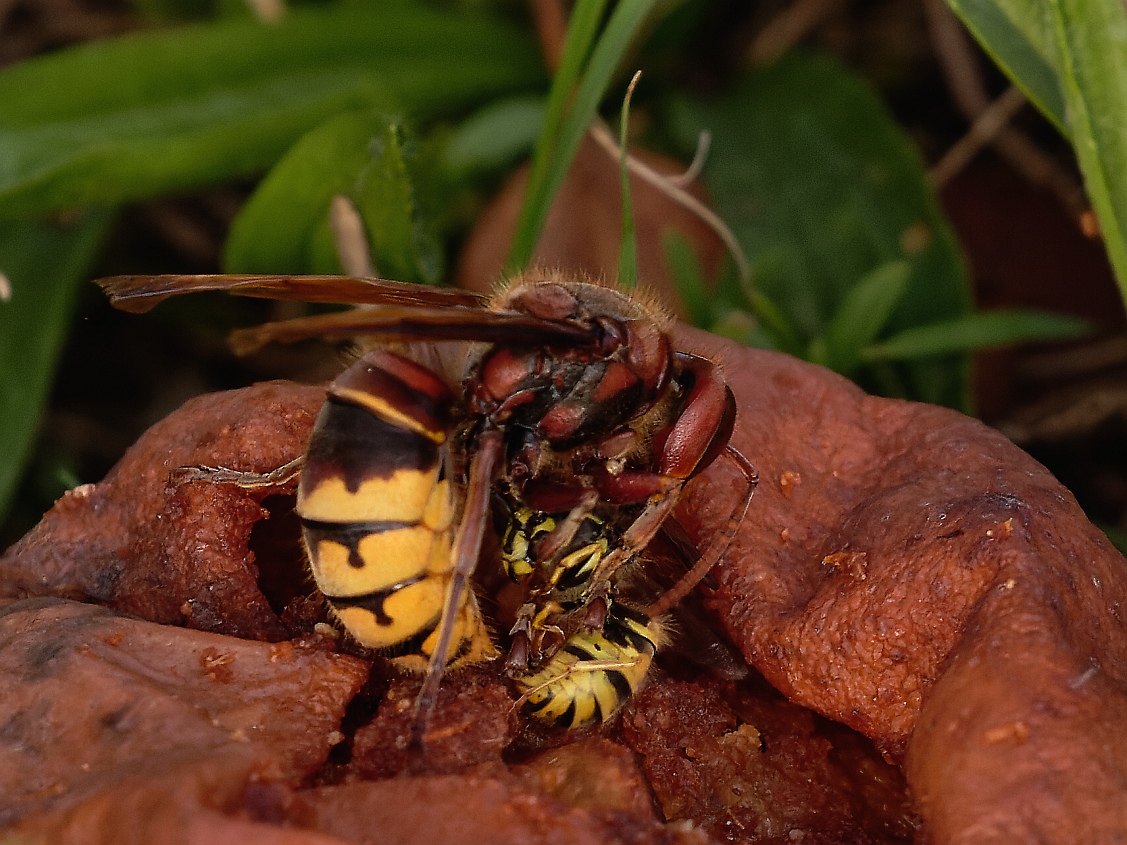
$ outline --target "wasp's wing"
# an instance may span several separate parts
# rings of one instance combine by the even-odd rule
[[[461,308],[403,307],[391,305],[368,309],[360,309],[269,323],[233,332],[230,343],[238,354],[247,354],[271,342],[287,343],[312,338],[349,338],[364,335],[375,335],[387,340],[404,341],[424,340],[429,341],[452,340],[544,345],[553,343],[576,344],[590,343],[595,339],[592,330],[569,322],[543,319],[513,312]]]
[[[251,297],[325,303],[415,305],[433,307],[483,307],[486,298],[479,294],[452,288],[439,288],[380,279],[338,276],[234,275],[161,275],[151,276],[129,275],[101,279],[96,282],[107,294],[115,307],[133,313],[144,313],[171,296],[195,292],[216,291]]]
[[[668,626],[669,641],[668,652],[681,656],[697,667],[706,670],[715,676],[727,680],[737,681],[749,676],[749,667],[740,653],[719,630],[719,626],[707,613],[699,601],[692,598],[676,606]]]

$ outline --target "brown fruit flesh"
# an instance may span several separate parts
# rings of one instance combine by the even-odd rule
[[[810,709],[860,729],[904,767],[928,841],[1106,841],[1127,827],[1122,799],[1127,758],[1124,689],[1126,566],[1048,473],[992,430],[946,410],[868,397],[835,375],[779,355],[745,349],[698,332],[679,330],[676,346],[719,360],[739,404],[733,443],[758,466],[760,487],[707,603],[742,654],[803,710],[752,684],[731,685],[679,670],[675,681],[659,674],[602,738],[550,750],[511,714],[511,695],[492,666],[445,678],[432,728],[435,750],[420,774],[386,780],[410,762],[399,756],[417,680],[391,680],[379,661],[364,694],[355,696],[368,662],[333,655],[324,640],[269,645],[232,638],[280,639],[317,621],[316,606],[300,596],[278,617],[260,588],[289,571],[250,536],[263,525],[262,494],[204,482],[165,484],[175,467],[200,463],[266,471],[300,453],[322,393],[280,383],[197,399],[150,431],[103,484],[61,500],[38,527],[0,559],[4,595],[78,598],[156,621],[209,629],[231,637],[154,626],[79,605],[33,599],[8,606],[0,660],[11,666],[1,714],[0,779],[17,787],[4,790],[3,824],[33,841],[118,841],[125,830],[138,841],[429,842],[455,824],[467,841],[582,841],[728,838],[777,842],[801,829],[809,842],[905,842],[914,823],[899,776],[854,735],[812,716]],[[691,488],[679,518],[690,531],[706,537],[743,490],[744,478],[721,456]],[[195,726],[166,729],[105,714],[167,711]],[[206,716],[236,711],[249,698],[263,709],[242,733]],[[195,710],[151,679],[154,665],[178,687],[189,679]],[[295,676],[271,649],[296,649],[311,674]],[[120,671],[106,671],[106,651],[133,655]],[[352,754],[328,756],[339,729]],[[607,785],[610,805],[593,800],[589,783]],[[662,823],[691,818],[694,831]],[[640,756],[610,751],[620,740]]]

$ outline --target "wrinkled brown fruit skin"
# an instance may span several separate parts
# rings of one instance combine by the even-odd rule
[[[247,804],[248,783],[295,786],[323,764],[346,705],[367,677],[367,665],[358,659],[289,643],[264,643],[190,631],[119,616],[106,609],[58,599],[40,598],[8,603],[0,608],[0,670],[5,682],[0,711],[0,830],[28,843],[244,842],[230,831],[247,827],[228,817]]]
[[[75,489],[59,500],[42,521],[0,558],[0,596],[48,595],[97,603],[156,622],[176,624],[252,639],[279,640],[290,636],[259,590],[254,556],[246,544],[250,526],[265,516],[259,503],[265,494],[251,495],[233,486],[209,483],[169,484],[169,476],[180,467],[206,465],[251,472],[269,472],[301,454],[325,395],[323,388],[280,383],[259,384],[247,390],[210,394],[193,399],[178,412],[153,426],[99,484]],[[145,566],[129,565],[131,561],[146,561]]]
[[[740,412],[732,442],[759,468],[760,485],[730,553],[714,573],[720,588],[707,598],[727,632],[748,659],[792,700],[862,730],[904,766],[925,824],[919,838],[926,842],[1113,842],[1127,830],[1127,705],[1124,689],[1126,566],[1051,475],[989,428],[944,409],[867,397],[847,381],[816,367],[684,329],[676,337],[677,347],[717,359],[737,397]],[[216,464],[257,471],[272,469],[299,454],[323,394],[319,389],[276,384],[199,398],[149,432],[102,485],[62,499],[41,525],[0,559],[0,585],[7,596],[52,595],[98,602],[139,616],[244,637],[275,639],[286,631],[258,589],[247,537],[264,512],[257,496],[225,484],[167,484],[168,473],[182,465]],[[327,733],[356,689],[366,666],[346,660],[321,681],[333,688],[311,727],[286,726],[315,740],[296,766],[285,747],[236,741],[222,728],[209,740],[207,718],[193,726],[185,763],[169,757],[109,769],[110,785],[84,800],[67,779],[86,777],[64,753],[60,778],[17,801],[21,828],[32,841],[110,841],[132,811],[147,813],[150,832],[176,830],[181,842],[423,841],[448,821],[429,811],[395,815],[402,828],[370,841],[338,806],[416,805],[446,795],[443,812],[460,817],[485,841],[505,819],[524,832],[522,813],[533,812],[550,841],[606,840],[608,817],[534,795],[523,796],[503,769],[465,777],[379,781],[288,792],[328,749]],[[12,605],[29,620],[6,643],[18,666],[47,667],[46,686],[32,690],[22,711],[70,692],[86,701],[69,668],[91,637],[33,614],[58,611],[34,601]],[[687,529],[709,537],[744,493],[746,481],[723,456],[692,487],[679,516]],[[287,645],[258,644],[229,664],[225,645],[189,639],[214,635],[176,630],[174,637],[210,686],[234,688],[227,676]],[[25,718],[0,723],[0,738],[38,726],[36,733],[0,749],[60,748],[60,721]],[[119,722],[111,701],[103,710],[64,712],[78,731],[96,737]],[[120,626],[149,624],[95,615],[95,657],[121,648]],[[719,744],[737,757],[757,760],[753,744],[729,733]],[[658,841],[662,830],[636,814],[639,841]],[[476,696],[502,729],[505,701]],[[380,753],[375,729],[357,736],[360,753]],[[497,743],[466,734],[484,760]],[[155,753],[177,729],[149,731]],[[662,701],[666,681],[655,682],[644,701]],[[324,831],[278,830],[285,819]],[[160,643],[173,629],[149,626]],[[243,788],[258,779],[267,786],[250,795]],[[582,758],[592,765],[609,755],[597,752]],[[238,713],[242,691],[227,706]],[[449,679],[453,701],[461,680]]]
[[[721,587],[710,601],[743,655],[790,699],[860,730],[904,766],[931,843],[1122,842],[1127,834],[1127,562],[1087,520],[1074,499],[1046,470],[995,431],[947,409],[871,397],[832,373],[778,354],[749,350],[695,330],[682,329],[677,344],[719,361],[740,405],[732,444],[755,463],[761,476],[754,503],[726,560],[713,572]],[[743,481],[720,459],[679,512],[687,528],[709,535]]]

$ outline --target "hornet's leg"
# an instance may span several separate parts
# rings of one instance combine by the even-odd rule
[[[491,431],[479,435],[470,466],[464,510],[453,548],[454,562],[435,647],[430,659],[424,681],[415,704],[411,740],[412,747],[422,748],[427,724],[436,701],[455,627],[459,619],[471,577],[478,561],[490,504],[492,480],[502,451],[502,440],[499,432]]]

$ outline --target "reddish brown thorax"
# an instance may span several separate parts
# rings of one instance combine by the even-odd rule
[[[497,346],[488,349],[469,375],[466,385],[472,414],[484,423],[506,433],[509,478],[522,490],[526,501],[540,503],[546,510],[572,506],[593,488],[604,501],[613,503],[640,502],[663,491],[675,478],[681,481],[713,459],[727,440],[733,415],[722,380],[697,377],[704,373],[692,357],[675,355],[668,338],[668,318],[618,290],[587,283],[544,281],[516,285],[495,305],[546,319],[571,321],[592,329],[592,342],[583,345]]]
[[[595,336],[592,344],[566,347],[495,347],[487,353],[470,377],[469,386],[482,414],[498,427],[517,426],[529,430],[556,449],[566,449],[608,433],[649,410],[659,397],[673,370],[673,355],[664,331],[641,305],[617,291],[592,285],[543,282],[523,285],[514,289],[503,306],[544,318],[573,321],[592,328]]]

